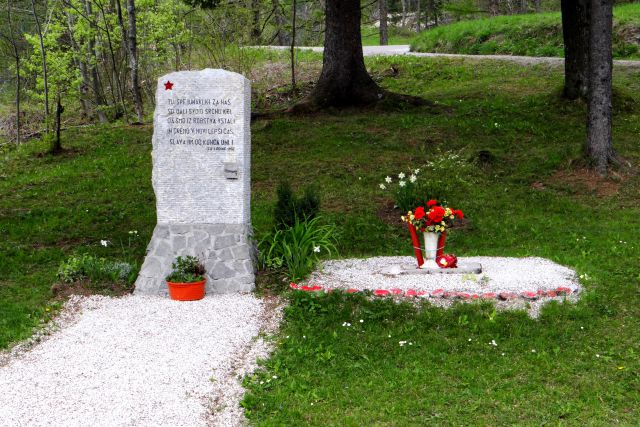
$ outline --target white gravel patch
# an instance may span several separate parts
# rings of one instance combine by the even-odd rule
[[[458,265],[471,262],[481,263],[483,271],[479,274],[411,274],[395,275],[382,274],[392,266],[401,266],[407,269],[415,269],[417,264],[413,257],[375,257],[364,259],[347,259],[324,262],[320,270],[312,274],[308,282],[330,288],[355,289],[392,289],[430,291],[440,290],[473,293],[488,293],[536,291],[540,289],[550,290],[566,286],[574,291],[579,289],[575,271],[543,258],[470,257],[458,258]]]
[[[11,355],[0,368],[0,426],[133,426],[171,426],[236,425],[242,422],[238,401],[243,394],[236,378],[256,364],[250,358],[266,357],[270,348],[256,338],[268,323],[272,329],[279,311],[250,294],[213,295],[196,302],[177,302],[164,298],[133,295],[121,298],[93,297],[75,300],[78,317],[30,350]],[[215,419],[226,411],[227,415]]]

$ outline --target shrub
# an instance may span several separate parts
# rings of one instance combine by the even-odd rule
[[[132,265],[126,262],[118,261],[112,261],[104,258],[100,258],[87,254],[75,255],[70,257],[60,265],[57,275],[60,280],[66,283],[70,283],[84,279],[88,279],[94,282],[105,282],[131,284],[135,280],[136,272]]]
[[[197,257],[193,256],[185,256],[187,257],[178,256],[172,264],[173,270],[170,275],[166,277],[166,281],[177,283],[189,283],[198,282],[204,280],[205,268]]]
[[[319,260],[319,254],[331,254],[336,251],[335,225],[320,225],[320,216],[312,219],[296,219],[293,226],[282,229],[276,229],[264,236],[258,245],[260,250],[260,261],[264,268],[278,271],[283,269],[287,277],[293,281],[304,279],[316,266]]]
[[[277,229],[283,229],[294,226],[297,218],[311,220],[319,213],[320,205],[320,201],[316,191],[313,187],[307,187],[301,197],[297,197],[293,192],[289,183],[284,181],[279,184],[277,191],[277,200],[274,212],[274,224]]]

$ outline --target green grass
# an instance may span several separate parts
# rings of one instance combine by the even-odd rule
[[[441,26],[419,34],[412,43],[412,50],[422,52],[431,52],[465,54],[498,54],[536,56],[564,56],[560,12],[552,13],[500,16],[492,18],[464,21]],[[614,30],[613,47],[614,59],[640,59],[640,43],[637,38],[640,34],[640,3],[617,6],[614,10]]]
[[[390,198],[377,187],[385,175],[422,164],[442,152],[456,152],[472,160],[480,150],[490,150],[496,161],[477,170],[478,180],[470,190],[453,192],[448,199],[471,219],[470,227],[450,234],[447,249],[459,255],[543,256],[587,274],[585,298],[576,306],[551,305],[536,322],[519,313],[494,313],[491,306],[464,305],[448,311],[426,306],[421,308],[337,294],[327,296],[293,295],[273,355],[262,372],[247,381],[249,391],[244,402],[249,418],[258,425],[428,425],[433,424],[552,425],[634,425],[640,415],[640,318],[639,177],[627,173],[617,182],[602,181],[598,185],[619,185],[619,192],[606,197],[553,175],[579,157],[584,136],[585,105],[561,100],[562,69],[545,66],[525,67],[507,63],[396,57],[367,59],[367,66],[377,77],[393,63],[399,70],[398,76],[379,78],[384,88],[437,100],[438,107],[390,111],[350,111],[306,117],[280,117],[253,123],[252,218],[258,236],[270,228],[277,181],[287,177],[296,190],[313,183],[321,190],[323,219],[336,225],[339,235],[338,247],[341,257],[412,254],[405,228],[384,221],[379,214]],[[46,147],[34,143],[2,155],[0,165],[0,347],[26,337],[46,315],[58,263],[76,250],[110,258],[141,260],[155,221],[150,158],[151,127],[110,126],[65,131],[64,142],[71,151],[60,157],[38,156]],[[614,144],[621,155],[636,166],[640,157],[637,139],[640,132],[640,82],[632,70],[615,70]],[[128,230],[139,230],[140,238],[128,245]],[[104,249],[98,243],[101,238],[117,243]],[[544,182],[544,191],[532,188],[531,183]],[[412,341],[414,345],[398,346],[400,340]]]
[[[402,45],[411,44],[417,34],[410,30],[389,26],[389,36],[388,45]],[[361,29],[362,37],[362,42],[364,46],[376,46],[380,44],[379,35],[379,28],[375,27],[364,27]]]

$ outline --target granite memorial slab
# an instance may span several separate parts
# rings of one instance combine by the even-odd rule
[[[252,290],[254,285],[254,251],[251,241],[250,200],[250,172],[251,150],[250,125],[250,81],[240,74],[218,69],[207,69],[199,71],[186,71],[170,73],[158,79],[154,117],[152,182],[156,198],[157,222],[134,290],[138,294],[166,294],[166,284],[164,279],[170,272],[172,262],[176,256],[193,255],[202,261],[207,271],[207,292],[216,293]]]

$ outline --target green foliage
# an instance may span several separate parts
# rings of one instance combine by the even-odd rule
[[[314,187],[309,186],[305,188],[303,195],[298,197],[294,194],[288,181],[281,181],[277,189],[277,201],[274,210],[274,224],[277,229],[284,229],[292,227],[296,224],[297,219],[304,220],[310,220],[318,215],[320,208],[320,199]]]
[[[204,280],[205,268],[197,257],[193,256],[178,256],[172,264],[172,272],[166,277],[166,281],[176,283],[189,283],[198,282]]]
[[[273,270],[283,270],[285,275],[292,281],[297,281],[303,279],[316,267],[320,255],[331,255],[337,251],[336,247],[335,226],[331,225],[322,225],[318,216],[312,219],[301,219],[297,217],[293,226],[275,230],[265,235],[260,241],[258,245],[260,252],[260,261],[265,268]]]
[[[137,275],[137,271],[131,264],[120,261],[113,261],[108,259],[96,257],[88,254],[73,255],[59,265],[57,276],[60,280],[66,283],[70,283],[86,279],[95,282],[102,282],[121,283],[129,285],[133,283]]]
[[[431,52],[465,54],[482,54],[486,55],[497,54],[533,56],[548,56],[563,57],[564,53],[560,12],[552,13],[511,15],[456,22],[424,31],[412,41],[412,50],[423,52]],[[613,53],[616,59],[631,59],[640,58],[640,44],[637,39],[640,34],[640,5],[636,3],[616,6],[614,12]]]
[[[458,194],[468,189],[473,182],[477,179],[478,171],[472,163],[464,160],[459,154],[446,152],[442,153],[438,152],[429,156],[433,159],[419,168],[411,169],[393,176],[387,176],[379,186],[383,193],[392,193],[395,205],[403,214],[417,206],[424,205],[427,200],[433,199],[445,201],[453,194]]]

